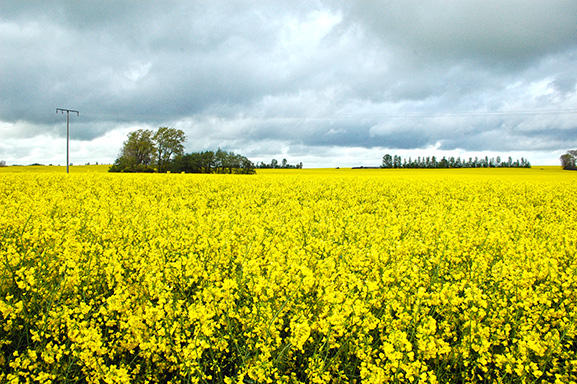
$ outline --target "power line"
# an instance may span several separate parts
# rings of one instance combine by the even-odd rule
[[[402,118],[417,118],[440,117],[463,117],[486,116],[502,116],[525,115],[550,115],[573,114],[577,114],[577,109],[559,109],[557,110],[533,110],[489,111],[450,112],[440,113],[417,113],[395,114],[382,113],[352,114],[344,114],[339,116],[379,117]]]
[[[181,113],[121,113],[99,112],[82,112],[88,121],[97,119],[107,121],[122,121],[127,122],[170,119],[175,120],[190,118],[195,119],[207,119],[216,118],[224,121],[239,120],[270,121],[323,120],[343,120],[359,118],[388,119],[411,119],[481,117],[531,116],[560,115],[566,115],[577,114],[577,108],[570,109],[547,109],[525,110],[477,111],[426,113],[410,112],[402,113],[388,112],[331,113],[283,115],[249,114],[237,114],[229,113],[217,114],[193,113],[189,115]],[[72,112],[78,115],[78,111],[58,108],[57,112],[67,113]]]
[[[391,118],[420,118],[443,117],[465,117],[488,116],[543,115],[552,115],[577,114],[577,109],[558,109],[556,110],[522,110],[500,111],[476,111],[454,112],[432,113],[351,113],[319,114],[285,116],[279,115],[253,115],[249,114],[241,115],[232,115],[228,114],[221,116],[214,114],[205,114],[201,113],[188,116],[179,113],[153,114],[148,113],[136,114],[91,113],[87,116],[95,117],[135,119],[142,118],[160,119],[165,118],[183,118],[187,117],[208,118],[220,118],[226,120],[243,119],[266,120],[288,120],[311,119],[331,119],[372,117]]]

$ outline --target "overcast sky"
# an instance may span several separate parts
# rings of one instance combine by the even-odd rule
[[[50,163],[66,165],[66,117],[55,108],[79,109],[80,115],[71,115],[70,161],[75,164],[113,162],[130,130],[167,126],[181,129],[187,134],[186,152],[221,148],[244,155],[255,162],[286,159],[291,163],[303,162],[305,167],[379,165],[384,154],[407,156],[525,156],[535,165],[559,165],[559,155],[577,147],[577,0],[464,0],[310,1],[88,1],[18,1],[0,1],[0,159],[10,164]]]

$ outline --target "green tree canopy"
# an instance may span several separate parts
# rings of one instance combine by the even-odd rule
[[[184,143],[186,139],[184,132],[175,128],[161,127],[156,132],[146,129],[140,129],[129,133],[127,139],[124,143],[119,155],[114,164],[109,170],[111,172],[154,172],[155,170],[159,172],[166,172],[169,168],[170,163],[175,156],[181,155],[184,151]]]
[[[383,156],[381,168],[392,168],[393,166],[393,159],[391,155],[390,154],[386,154]]]
[[[166,172],[172,159],[176,156],[184,154],[184,142],[186,141],[186,137],[183,131],[178,129],[166,127],[159,127],[153,137],[156,151],[155,152],[155,163],[158,167],[158,172]]]
[[[560,157],[561,163],[563,169],[569,169],[573,170],[577,169],[577,150],[569,150],[568,152]]]
[[[200,173],[216,173],[239,174],[251,174],[255,173],[254,164],[244,156],[219,149],[215,152],[209,151],[188,153],[176,156],[172,162],[170,168],[171,172]]]
[[[151,164],[155,153],[155,148],[153,140],[153,131],[145,129],[138,129],[140,130],[130,132],[127,139],[124,143],[119,155],[114,164],[110,169],[111,172],[118,172],[122,171],[127,172],[152,172]]]

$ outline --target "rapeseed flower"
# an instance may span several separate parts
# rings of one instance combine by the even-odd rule
[[[263,383],[386,382],[533,382],[570,383],[577,375],[577,290],[576,237],[577,202],[571,198],[577,184],[576,174],[519,170],[440,171],[433,173],[402,171],[266,174],[240,178],[221,175],[0,174],[0,187],[5,197],[0,203],[0,382],[174,383],[187,382]]]

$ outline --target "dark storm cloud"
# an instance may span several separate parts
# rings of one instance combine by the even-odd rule
[[[3,55],[2,72],[13,74],[1,80],[5,103],[2,112],[4,118],[12,120],[25,116],[36,121],[42,121],[39,111],[46,104],[74,104],[81,110],[114,115],[185,115],[198,112],[215,103],[238,103],[266,91],[258,77],[266,74],[257,58],[269,50],[267,39],[269,26],[256,23],[249,17],[235,17],[236,10],[232,2],[215,2],[214,8],[202,5],[174,2],[112,2],[103,5],[99,2],[67,3],[36,7],[29,13],[22,9],[14,10],[14,19],[3,24],[3,49],[7,54]],[[250,28],[240,28],[246,22]]]
[[[575,69],[577,62],[577,2],[571,1],[367,1],[345,2],[331,0],[301,3],[253,1],[144,1],[55,1],[0,2],[0,136],[0,159],[47,159],[44,135],[56,140],[65,136],[64,117],[55,113],[55,108],[79,109],[82,115],[73,117],[71,138],[92,147],[83,157],[115,158],[126,130],[167,125],[184,129],[189,137],[188,150],[221,147],[268,157],[272,150],[293,153],[318,153],[334,159],[334,151],[349,151],[351,156],[397,150],[524,151],[557,161],[558,152],[577,146],[575,124],[577,95]]]
[[[494,0],[480,1],[463,1],[455,0],[440,2],[412,0],[351,2],[348,8],[351,19],[365,26],[367,30],[394,50],[403,55],[403,65],[429,65],[437,63],[448,63],[452,65],[459,62],[474,61],[480,64],[506,68],[529,65],[532,61],[539,60],[544,56],[570,48],[575,46],[577,13],[577,3],[571,0],[559,1],[523,1],[519,0],[503,1]]]

